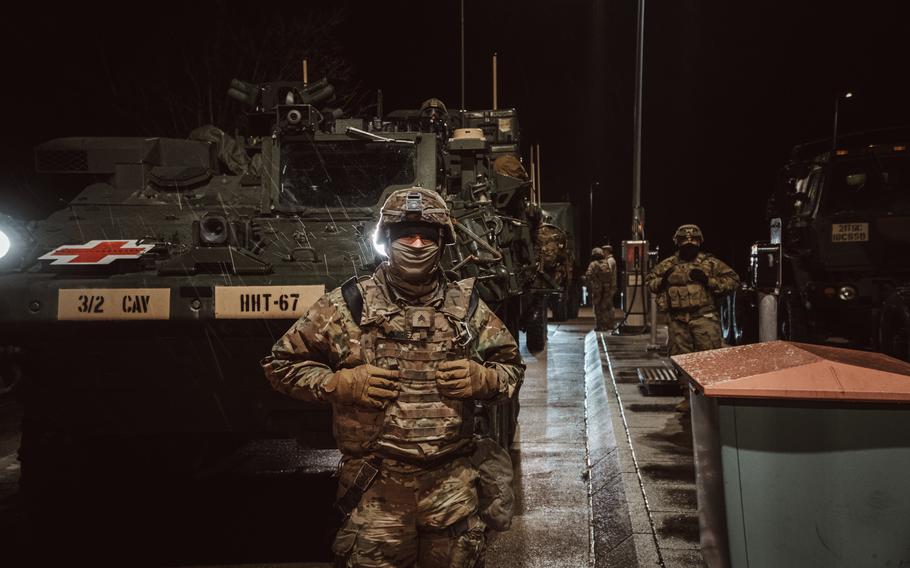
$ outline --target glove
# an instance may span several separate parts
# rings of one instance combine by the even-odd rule
[[[708,277],[704,271],[698,268],[695,268],[689,271],[689,275],[690,279],[703,285],[707,286],[708,281]]]
[[[352,368],[341,369],[330,376],[323,385],[322,389],[326,399],[333,403],[345,405],[351,404],[374,409],[381,409],[398,396],[399,384],[389,379],[397,379],[399,375],[398,371],[383,369],[369,364],[365,364]]]
[[[673,273],[676,268],[676,265],[673,265],[663,273],[660,277],[661,280],[658,289],[659,292],[664,290],[669,287],[669,283],[668,278]]]
[[[465,359],[442,362],[437,371],[436,378],[438,389],[443,395],[451,398],[474,399],[483,399],[490,398],[498,394],[498,375],[494,369],[481,365],[474,361]]]

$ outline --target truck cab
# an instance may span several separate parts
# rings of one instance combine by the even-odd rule
[[[748,323],[750,309],[743,309],[743,301],[756,302],[749,294],[764,292],[778,294],[778,336],[787,340],[827,343],[879,350],[904,359],[908,359],[908,325],[907,299],[910,288],[910,153],[907,148],[910,134],[905,128],[843,136],[835,149],[829,141],[795,147],[767,208],[773,233],[770,241],[753,244],[750,280],[728,311],[733,321],[728,337],[735,342],[744,342],[743,333],[735,337],[737,324],[748,338],[755,323]]]

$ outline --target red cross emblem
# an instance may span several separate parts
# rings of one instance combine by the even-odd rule
[[[140,244],[135,240],[94,240],[81,245],[65,245],[57,248],[39,258],[39,260],[52,260],[51,265],[103,265],[108,264],[118,259],[133,259],[138,258],[152,249],[155,245],[147,244]]]

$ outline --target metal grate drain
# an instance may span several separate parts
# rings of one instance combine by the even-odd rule
[[[678,379],[674,369],[664,365],[648,366],[638,367],[637,372],[639,387],[642,393],[647,396],[664,396],[678,394],[680,388]]]

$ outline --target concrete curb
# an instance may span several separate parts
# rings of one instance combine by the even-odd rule
[[[585,338],[585,399],[587,471],[589,486],[589,504],[591,512],[591,566],[595,568],[647,566],[660,565],[659,559],[629,443],[627,439],[619,405],[613,391],[608,387],[613,381],[604,376],[604,362],[598,333],[591,331]]]

